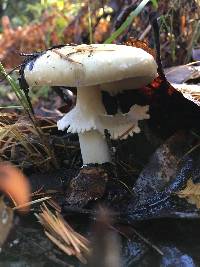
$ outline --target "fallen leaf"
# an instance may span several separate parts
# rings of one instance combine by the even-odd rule
[[[200,106],[200,85],[195,85],[187,84],[183,83],[185,84],[174,84],[173,82],[172,86],[181,93],[182,93],[184,97],[193,102],[199,106]]]
[[[181,65],[165,69],[165,74],[167,79],[170,83],[174,83],[179,84],[185,83],[189,81],[200,79],[200,71],[199,67],[191,65],[187,64],[189,65]]]
[[[165,141],[165,143],[160,146],[150,158],[144,169],[143,169],[138,178],[133,189],[134,197],[129,201],[128,210],[128,217],[129,221],[166,217],[170,218],[174,217],[178,217],[182,218],[187,217],[198,216],[195,209],[187,206],[185,201],[178,200],[176,193],[182,189],[190,178],[193,172],[199,175],[199,169],[195,166],[199,166],[195,161],[193,153],[189,152],[191,148],[188,140],[192,140],[195,141],[190,134],[182,131],[183,132],[178,132]]]
[[[193,48],[192,50],[192,54],[193,60],[198,61],[200,60],[200,48],[199,47],[197,48]]]
[[[2,192],[7,194],[12,200],[16,206],[22,205],[30,201],[30,186],[28,181],[21,171],[11,164],[9,163],[0,163],[0,189]],[[27,205],[26,207],[19,209],[21,211],[26,212],[30,209]]]
[[[177,193],[177,195],[181,198],[186,198],[187,201],[191,204],[195,204],[198,209],[200,208],[200,183],[193,183],[192,179],[189,179],[187,182],[187,187]]]

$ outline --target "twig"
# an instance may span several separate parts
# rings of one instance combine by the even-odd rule
[[[134,0],[132,4],[124,7],[123,9],[115,20],[113,28],[116,30],[118,28],[119,28],[126,19],[131,12],[133,10],[137,7],[136,4],[137,0]]]
[[[160,41],[159,28],[157,19],[158,15],[157,12],[152,12],[149,17],[150,22],[153,30],[155,43],[156,49],[156,60],[158,67],[158,73],[162,80],[168,84],[167,80],[165,76],[162,64],[160,50]]]
[[[141,234],[131,225],[130,226],[131,230],[146,244],[155,250],[159,255],[163,256],[164,254],[156,245],[151,242]],[[117,228],[117,227],[110,225],[109,224],[109,228],[111,228],[111,229],[116,231],[121,235],[128,239],[130,239],[130,236],[126,234],[122,231]]]
[[[139,37],[139,38],[137,39],[142,41],[150,31],[152,27],[151,26],[150,24],[149,24],[144,31]]]
[[[160,255],[163,256],[164,254],[156,245],[151,242],[137,231],[136,229],[132,227],[133,232],[145,243],[153,249]]]

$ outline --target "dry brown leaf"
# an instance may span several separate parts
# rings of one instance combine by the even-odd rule
[[[186,198],[189,203],[191,204],[195,204],[198,209],[200,208],[200,183],[198,183],[194,184],[192,180],[193,179],[189,179],[187,183],[187,184],[186,188],[178,192],[177,195],[181,198]]]
[[[125,42],[125,45],[130,46],[137,47],[135,48],[140,48],[144,50],[150,54],[155,58],[155,51],[151,48],[150,48],[149,44],[145,41],[138,40],[131,37],[130,37],[128,41]]]

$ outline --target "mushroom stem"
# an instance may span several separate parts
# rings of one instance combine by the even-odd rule
[[[101,92],[98,86],[89,86],[87,87],[77,88],[77,103],[75,108],[80,111],[78,112],[82,118],[79,123],[81,124],[85,119],[84,124],[86,128],[86,131],[79,133],[79,139],[82,157],[83,163],[84,164],[96,163],[101,164],[106,162],[110,162],[110,158],[109,151],[105,138],[99,131],[94,129],[99,118],[99,114],[106,113],[101,98]],[[88,122],[90,124],[87,126]]]
[[[105,114],[106,114],[106,111],[104,106],[102,102],[101,91],[99,87],[100,86],[89,86],[87,87],[77,87],[77,97],[76,106],[68,113],[57,123],[58,127],[59,130],[63,130],[70,126],[68,130],[68,132],[77,133],[88,131],[92,129],[95,129],[102,124],[101,123],[100,115]],[[104,128],[102,131],[103,132]]]
[[[84,166],[85,164],[96,163],[101,164],[106,162],[110,162],[110,158],[108,146],[104,137],[99,131],[95,130],[91,130],[83,133],[79,133],[79,139],[82,157],[83,162]]]
[[[80,87],[77,88],[77,99],[76,106],[59,121],[58,122],[58,126],[59,130],[64,130],[69,125],[68,132],[77,132],[79,136],[79,139],[83,163],[84,164],[96,163],[101,164],[106,162],[110,162],[110,158],[109,151],[104,135],[104,128],[102,128],[101,115],[107,114],[105,108],[102,102],[101,91],[98,85],[94,86]]]

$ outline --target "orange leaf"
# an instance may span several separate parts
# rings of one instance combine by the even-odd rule
[[[11,198],[15,205],[21,205],[26,203],[30,201],[30,185],[28,181],[21,171],[9,163],[0,163],[0,190],[5,193]],[[18,210],[25,212],[28,211],[29,207],[25,207]]]

